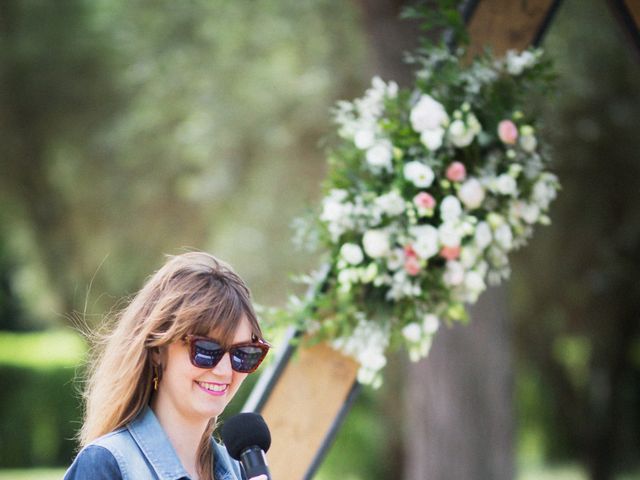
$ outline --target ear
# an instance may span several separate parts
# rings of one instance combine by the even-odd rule
[[[162,361],[163,357],[162,353],[159,347],[153,347],[151,350],[151,359],[152,363],[154,366],[158,366],[162,365]]]

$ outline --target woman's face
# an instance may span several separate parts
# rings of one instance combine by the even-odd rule
[[[160,408],[164,414],[177,415],[185,421],[206,421],[221,414],[226,406],[233,397],[246,377],[247,373],[239,373],[231,369],[229,353],[226,354],[214,368],[206,369],[193,366],[190,361],[189,345],[182,341],[177,341],[168,345],[163,364],[163,375],[157,391],[153,401],[153,407],[157,414]],[[234,335],[233,344],[250,342],[252,338],[252,331],[249,321],[243,317]],[[216,340],[216,331],[211,331],[208,336]]]

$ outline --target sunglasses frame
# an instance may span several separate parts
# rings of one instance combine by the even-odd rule
[[[208,337],[189,334],[184,337],[185,342],[189,345],[189,358],[192,365],[198,368],[205,369],[212,369],[216,367],[222,359],[226,353],[231,354],[232,350],[243,347],[253,347],[262,350],[263,354],[259,361],[257,363],[251,370],[245,371],[239,371],[235,369],[232,361],[231,364],[232,370],[238,373],[245,373],[249,374],[255,372],[259,367],[267,355],[271,346],[269,343],[259,338],[254,341],[235,344],[225,347],[218,340]],[[216,343],[222,351],[222,354],[216,363],[210,366],[205,366],[197,365],[195,361],[196,353],[196,341],[201,340]]]

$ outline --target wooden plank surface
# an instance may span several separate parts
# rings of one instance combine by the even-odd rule
[[[302,480],[313,462],[353,386],[359,366],[354,360],[337,352],[325,344],[319,344],[308,348],[300,348],[297,353],[288,363],[264,406],[260,412],[269,426],[272,437],[272,445],[267,455],[270,470],[275,480]]]
[[[471,55],[481,51],[486,46],[490,46],[495,54],[501,55],[510,49],[521,50],[530,46],[539,36],[548,16],[557,2],[553,0],[480,0],[474,10],[468,25],[468,29],[471,43],[470,48]]]
[[[640,30],[640,0],[625,0],[625,4],[636,26],[636,30]]]

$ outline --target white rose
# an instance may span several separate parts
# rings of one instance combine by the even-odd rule
[[[525,68],[528,68],[534,65],[535,61],[535,56],[529,51],[524,51],[519,54],[513,50],[507,52],[506,60],[508,72],[512,75],[519,75],[523,72]]]
[[[505,172],[496,179],[496,188],[498,192],[504,195],[515,195],[518,189],[518,185],[515,178]]]
[[[340,250],[340,254],[343,259],[348,263],[352,265],[357,265],[361,263],[364,258],[362,250],[357,244],[351,243],[345,243]]]
[[[438,227],[438,234],[440,242],[443,246],[454,248],[460,246],[461,240],[461,236],[456,226],[451,223],[445,222]]]
[[[430,225],[422,225],[411,227],[410,233],[414,239],[413,247],[416,252],[421,258],[426,259],[431,258],[439,252],[439,247],[438,238],[439,240],[438,230],[434,227]]]
[[[544,209],[548,208],[550,202],[555,199],[557,193],[554,183],[557,182],[557,177],[552,174],[543,174],[535,184],[533,190],[533,199],[540,208]]]
[[[418,161],[412,161],[405,164],[403,171],[405,179],[413,183],[416,187],[423,188],[429,187],[433,182],[435,176],[431,168]]]
[[[455,197],[451,195],[447,195],[442,201],[440,205],[440,213],[441,217],[444,222],[457,220],[462,212],[462,208],[459,200]]]
[[[372,258],[379,258],[388,254],[390,248],[388,232],[378,229],[373,229],[365,232],[363,236],[363,247],[366,254]]]
[[[480,250],[484,250],[491,243],[492,239],[492,234],[490,226],[487,222],[481,221],[483,222],[479,222],[476,228],[475,235],[474,237],[476,245]]]
[[[482,276],[478,272],[474,271],[468,271],[465,277],[464,284],[467,289],[475,294],[478,294],[482,292],[486,289],[486,285]]]
[[[450,286],[456,286],[461,284],[464,280],[464,268],[460,262],[454,261],[448,261],[446,265],[446,269],[444,274],[443,279],[446,284]]]
[[[377,198],[374,203],[381,208],[382,211],[388,215],[394,216],[399,215],[403,213],[405,209],[405,201],[403,197],[395,190],[394,190]]]
[[[413,322],[402,328],[402,333],[406,340],[410,342],[416,343],[421,340],[422,335],[422,331],[420,325],[414,322]]]
[[[540,216],[540,210],[538,206],[534,204],[524,204],[521,213],[522,217],[526,222],[530,224],[534,224],[538,220]]]
[[[394,248],[389,254],[387,258],[387,268],[392,271],[396,271],[404,266],[405,258],[404,250],[401,248]]]
[[[422,326],[425,333],[429,335],[434,334],[438,330],[440,323],[436,315],[432,314],[428,314],[424,317]]]
[[[448,123],[449,118],[443,106],[429,95],[422,95],[417,103],[412,109],[410,116],[411,123],[414,130],[421,133],[426,130],[434,130]]]
[[[475,133],[471,128],[468,128],[462,120],[456,120],[450,124],[448,133],[448,137],[451,142],[455,146],[461,148],[469,145],[473,140]]]
[[[497,228],[494,235],[497,243],[505,250],[510,250],[512,246],[513,236],[511,229],[505,222]]]
[[[386,140],[381,140],[368,150],[366,156],[368,164],[375,169],[385,169],[389,171],[392,171],[391,161],[393,158],[393,147],[390,141]]]
[[[520,145],[523,149],[524,150],[530,153],[534,152],[537,146],[537,140],[535,136],[533,135],[528,135],[524,136],[520,136],[519,141]]]
[[[438,149],[442,146],[445,130],[442,128],[434,128],[436,129],[426,130],[422,132],[420,137],[421,141],[429,150],[434,151]]]
[[[386,364],[386,358],[382,353],[375,349],[367,349],[362,352],[358,355],[361,364],[365,366],[369,369],[373,371],[378,371],[383,368]]]
[[[467,209],[471,210],[479,207],[482,203],[485,197],[485,192],[480,182],[476,178],[471,178],[462,184],[458,192],[458,196]]]
[[[471,246],[465,246],[465,248],[462,248],[460,254],[460,261],[464,267],[468,269],[474,267],[478,262],[478,260],[481,254],[479,250]]]
[[[354,137],[354,142],[357,148],[362,150],[366,150],[373,146],[375,141],[375,135],[373,130],[367,129],[362,129],[357,131]]]

